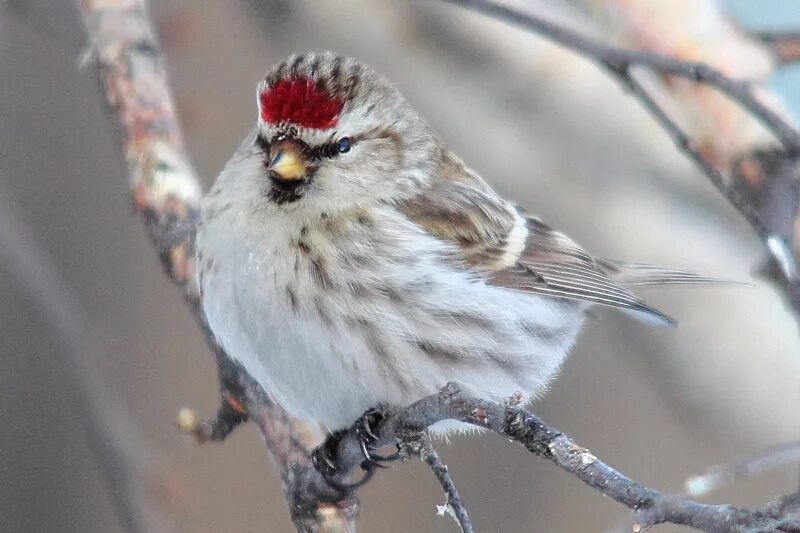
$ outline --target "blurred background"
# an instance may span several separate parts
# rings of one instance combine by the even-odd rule
[[[159,0],[150,6],[163,46],[190,155],[207,187],[255,119],[255,84],[269,66],[297,50],[332,49],[358,57],[395,82],[446,141],[498,189],[601,256],[659,264],[753,283],[752,287],[648,290],[647,301],[680,320],[680,328],[648,327],[612,311],[598,311],[548,395],[533,406],[535,412],[626,474],[665,491],[677,491],[687,476],[800,437],[800,356],[797,323],[772,286],[752,274],[762,263],[763,247],[749,228],[619,86],[591,64],[522,31],[437,2],[273,0]],[[4,0],[0,6],[0,207],[29,226],[28,252],[40,244],[63,279],[60,289],[74,304],[73,325],[91,338],[82,354],[107,387],[105,404],[146,468],[137,472],[173,532],[292,532],[276,472],[254,427],[244,426],[222,444],[197,445],[174,428],[175,413],[187,404],[210,416],[219,401],[214,362],[178,292],[164,274],[137,216],[131,211],[115,124],[105,110],[93,66],[78,68],[87,40],[72,1]],[[3,249],[0,264],[0,532],[123,532],[86,433],[67,364],[70,349],[21,283],[20,269]],[[607,531],[619,525],[628,512],[549,464],[492,435],[478,435],[439,446],[479,531]],[[444,499],[432,475],[415,461],[382,471],[362,492],[361,532],[455,532],[453,521],[435,514]],[[794,0],[738,1],[721,4],[741,24],[772,29],[800,29],[800,13]],[[791,490],[798,482],[797,468],[785,468],[712,494],[712,500],[754,505]],[[789,110],[800,111],[800,71],[785,68],[771,82]],[[557,17],[572,17],[552,1],[515,2]]]

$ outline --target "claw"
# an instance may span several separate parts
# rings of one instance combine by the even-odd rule
[[[391,462],[396,461],[402,459],[402,455],[398,447],[398,450],[390,455],[386,456],[380,455],[374,453],[370,453],[370,457],[372,462]],[[377,464],[377,466],[386,468],[386,465]]]
[[[392,455],[386,456],[376,454],[372,444],[378,440],[378,437],[373,430],[373,426],[383,420],[384,416],[380,409],[371,409],[364,413],[355,426],[355,430],[359,437],[359,443],[362,454],[366,461],[377,467],[384,468],[387,466],[379,463],[395,461],[401,458],[399,450]]]
[[[360,437],[358,440],[361,452],[364,458],[366,463],[370,463],[370,464],[374,463],[369,448],[365,439]]]
[[[376,467],[383,468],[389,468],[385,465],[379,463],[383,462],[387,462],[387,460],[394,460],[381,455],[375,454],[373,451],[365,441],[364,439],[359,439],[359,443],[361,452],[365,459],[364,464],[369,464]]]
[[[368,460],[363,461],[360,465],[365,474],[357,481],[350,483],[338,481],[336,478],[339,473],[334,458],[334,452],[337,448],[344,434],[341,430],[329,434],[325,441],[313,451],[311,455],[312,463],[315,468],[322,476],[330,487],[338,491],[343,493],[352,491],[362,486],[368,482],[374,474],[375,469],[373,463]],[[362,447],[362,453],[365,451]]]
[[[340,431],[330,433],[322,444],[312,451],[311,457],[313,466],[326,478],[332,476],[336,473],[336,464],[333,459],[333,451],[336,450],[343,435]]]
[[[327,453],[327,450],[323,450],[321,445],[313,451],[311,456],[313,467],[325,476],[325,472],[330,472],[335,470],[335,464]]]
[[[375,434],[372,429],[373,420],[370,418],[374,416],[379,419],[378,421],[384,417],[378,410],[374,409],[366,412],[360,419],[361,429],[373,442],[378,440],[378,438]]]
[[[326,481],[331,487],[340,492],[350,492],[364,485],[373,477],[375,470],[372,464],[365,461],[360,467],[364,470],[364,474],[361,479],[351,483],[345,483],[337,481],[331,477],[326,477],[324,473],[323,475]]]

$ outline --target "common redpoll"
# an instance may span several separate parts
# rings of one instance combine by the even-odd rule
[[[327,52],[294,55],[273,67],[258,87],[258,122],[225,167],[204,202],[197,237],[198,276],[204,312],[218,341],[293,417],[318,421],[331,430],[348,426],[366,410],[377,405],[403,406],[433,393],[452,380],[474,395],[499,402],[521,391],[528,399],[542,392],[560,366],[580,330],[586,309],[594,303],[670,320],[630,292],[630,286],[711,281],[690,273],[596,258],[565,236],[496,194],[489,185],[444,145],[391,84],[357,60]]]

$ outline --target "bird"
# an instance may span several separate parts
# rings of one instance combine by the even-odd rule
[[[590,308],[604,305],[671,325],[674,321],[633,294],[632,288],[650,285],[706,283],[715,279],[678,270],[595,257],[566,235],[497,193],[432,131],[391,82],[358,60],[332,52],[310,52],[291,56],[272,67],[256,88],[257,120],[203,199],[196,237],[196,270],[202,308],[215,340],[294,418],[317,422],[331,432],[346,427],[377,406],[404,406],[432,394],[451,381],[477,398],[498,401],[521,394],[528,401],[545,392],[576,340]],[[447,433],[464,427],[462,422],[442,421],[432,428]]]

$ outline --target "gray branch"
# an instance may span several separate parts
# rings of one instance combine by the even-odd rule
[[[456,420],[479,426],[520,444],[535,455],[551,462],[589,486],[630,509],[640,530],[660,523],[673,523],[705,531],[724,532],[745,532],[800,528],[800,492],[784,496],[761,507],[747,508],[728,505],[705,504],[680,496],[668,495],[633,480],[606,464],[587,449],[576,444],[570,437],[544,422],[535,415],[523,409],[502,405],[470,396],[452,382],[437,394],[425,398],[405,408],[389,411],[373,431],[378,438],[375,446],[382,446],[415,441],[429,426],[443,420]],[[337,450],[336,461],[342,476],[346,475],[360,463],[361,459],[355,425],[344,435]]]

